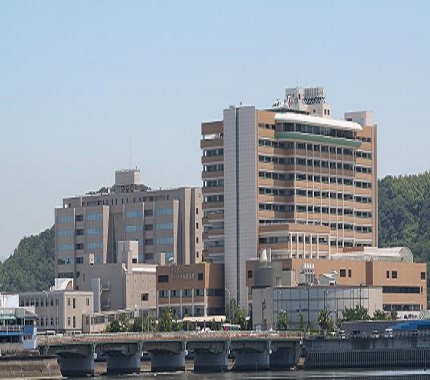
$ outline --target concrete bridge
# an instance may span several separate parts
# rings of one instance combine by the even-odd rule
[[[123,374],[138,373],[140,369],[140,360],[143,352],[148,352],[151,360],[151,371],[155,372],[174,371],[185,371],[185,357],[189,351],[194,351],[194,370],[198,372],[220,372],[228,370],[228,358],[231,353],[235,358],[235,364],[233,369],[237,371],[279,369],[288,369],[296,364],[301,353],[300,336],[291,333],[219,332],[207,332],[203,333],[175,333],[143,334],[129,333],[107,334],[95,334],[75,336],[49,336],[40,338],[38,342],[42,354],[56,354],[63,376],[82,376],[94,374],[94,358],[102,356],[107,357],[107,374]]]

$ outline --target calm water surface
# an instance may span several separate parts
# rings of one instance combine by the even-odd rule
[[[418,370],[382,371],[367,371],[363,370],[339,371],[331,370],[333,371],[298,371],[276,372],[264,371],[266,372],[250,372],[244,373],[228,372],[220,374],[199,374],[188,371],[175,373],[142,373],[138,375],[120,376],[101,376],[93,378],[82,378],[88,380],[88,379],[109,380],[120,379],[135,380],[140,379],[185,380],[228,380],[239,379],[243,380],[247,379],[252,380],[281,379],[336,379],[347,379],[351,380],[356,379],[379,379],[383,380],[394,379],[398,380],[403,379],[407,380],[430,379],[430,371]]]

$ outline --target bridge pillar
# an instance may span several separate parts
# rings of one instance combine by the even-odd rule
[[[216,343],[209,343],[206,349],[198,348],[194,349],[194,372],[224,372],[228,370],[228,360],[229,346],[227,342],[218,342]]]
[[[292,347],[290,346],[275,346],[272,342],[272,352],[270,355],[270,370],[287,370],[292,368],[296,366],[300,357],[301,349],[300,345],[297,343],[293,343]]]
[[[269,358],[270,352],[270,344],[267,340],[267,342],[260,342],[260,347],[252,349],[243,349],[233,350],[235,361],[233,368],[234,371],[258,371],[269,370],[270,366]]]
[[[123,356],[107,355],[107,375],[116,375],[120,374],[122,375],[136,373],[140,373],[141,355],[141,351],[136,353],[128,356]]]
[[[150,352],[151,364],[151,372],[168,372],[185,371],[185,358],[186,354],[185,350],[182,350],[178,353],[168,353],[154,352]]]
[[[83,356],[72,356],[58,355],[58,361],[60,369],[62,376],[67,377],[84,377],[89,375],[94,377],[94,359],[92,353],[91,355],[82,357]]]

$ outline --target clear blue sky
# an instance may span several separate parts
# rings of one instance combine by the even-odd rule
[[[430,126],[428,121],[430,52],[429,2],[397,1],[224,1],[4,1],[0,3],[0,195],[2,216],[0,220],[0,257],[8,257],[22,237],[39,232],[54,224],[54,208],[61,206],[63,197],[84,193],[114,183],[114,170],[129,167],[131,142],[131,164],[141,169],[143,182],[154,188],[187,185],[200,187],[200,122],[220,118],[224,107],[241,102],[266,108],[290,86],[324,86],[336,117],[342,117],[344,111],[373,110],[378,129],[378,176],[419,173],[429,169]]]

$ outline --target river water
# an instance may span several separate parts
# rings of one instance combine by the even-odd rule
[[[106,380],[122,379],[133,380],[141,379],[184,380],[231,380],[235,379],[246,380],[287,379],[323,379],[327,380],[331,379],[335,380],[346,379],[350,380],[357,379],[369,379],[383,380],[394,379],[398,380],[403,379],[407,380],[430,379],[430,368],[429,371],[421,370],[406,370],[384,371],[362,370],[338,370],[316,371],[290,371],[272,372],[268,371],[260,372],[251,372],[241,373],[233,372],[206,374],[195,373],[191,371],[172,373],[159,373],[143,372],[138,375],[116,376],[100,376],[93,378],[86,377],[82,379],[89,380],[89,379]]]

